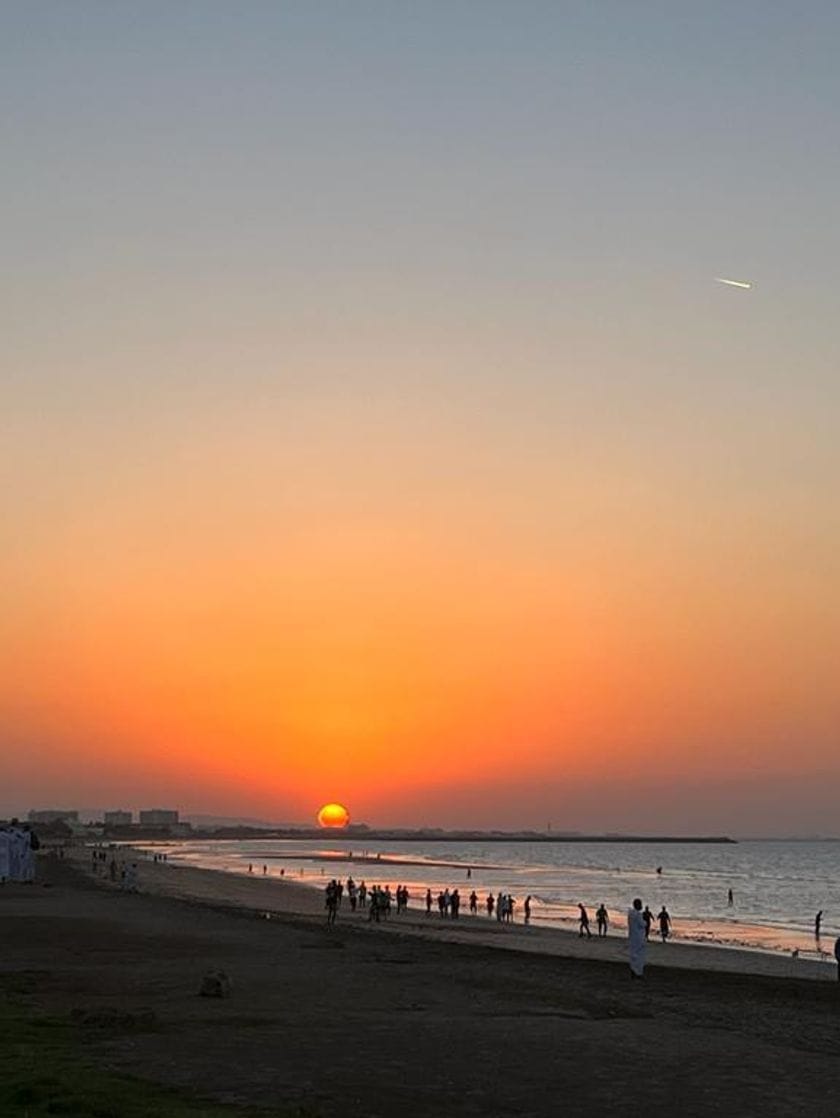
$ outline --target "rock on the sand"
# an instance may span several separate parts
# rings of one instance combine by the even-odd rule
[[[232,987],[231,979],[224,971],[216,970],[211,970],[206,973],[202,979],[199,991],[199,995],[205,997],[216,997],[220,998],[229,997],[231,993]]]

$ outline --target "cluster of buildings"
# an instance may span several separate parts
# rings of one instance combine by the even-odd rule
[[[136,821],[132,811],[120,810],[105,811],[101,820],[96,820],[91,824],[83,824],[79,817],[79,810],[61,810],[57,809],[37,810],[30,810],[27,819],[34,826],[40,825],[45,826],[62,822],[72,830],[97,826],[106,831],[121,830],[149,830],[162,831],[174,835],[188,833],[192,829],[189,823],[180,821],[178,810],[154,808],[139,811]]]

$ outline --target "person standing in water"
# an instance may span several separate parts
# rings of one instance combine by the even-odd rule
[[[729,888],[728,893],[728,907],[732,907],[734,903],[734,896],[732,888]]]
[[[815,939],[819,941],[821,934],[821,925],[823,910],[821,910],[816,914],[815,921]]]

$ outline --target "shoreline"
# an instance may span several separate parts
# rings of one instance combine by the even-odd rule
[[[542,923],[504,925],[483,915],[471,916],[466,912],[455,921],[416,907],[377,923],[368,920],[368,909],[351,912],[346,899],[338,915],[338,925],[372,934],[401,935],[440,943],[469,944],[520,953],[598,962],[626,963],[626,938],[621,925],[604,938],[580,938],[576,931]],[[314,924],[325,923],[325,909],[321,885],[304,884],[294,879],[245,874],[174,862],[152,862],[143,848],[123,846],[118,849],[137,855],[140,892],[148,895],[251,912],[272,919],[301,919]],[[773,951],[694,941],[659,942],[652,937],[648,945],[647,966],[773,978],[787,978],[837,982],[835,963],[786,955]],[[79,848],[70,856],[73,863],[101,887],[119,892],[104,876],[92,876],[87,848]]]
[[[163,844],[155,843],[134,844],[131,848],[151,854],[166,846],[173,862],[227,873],[242,878],[251,858],[258,877],[261,864],[274,876],[276,863],[283,865],[284,881],[298,883],[318,892],[332,873],[340,879],[351,875],[374,884],[395,886],[400,876],[398,869],[405,866],[415,911],[428,886],[435,897],[440,890],[458,885],[462,894],[462,915],[465,919],[467,895],[474,886],[480,896],[479,919],[484,917],[483,900],[487,892],[499,892],[499,877],[493,886],[486,879],[487,873],[504,873],[511,868],[478,861],[470,863],[381,852],[312,850],[273,854],[254,848],[233,858],[225,857],[224,840],[217,851],[195,854],[189,850],[190,839]],[[696,945],[721,950],[766,954],[781,959],[797,957],[822,965],[834,963],[833,950],[834,934],[827,929],[819,941],[807,929],[780,922],[738,918],[733,915],[695,916],[674,913],[670,946]],[[576,934],[578,927],[577,904],[548,898],[535,890],[532,894],[532,927],[547,927]],[[623,931],[625,906],[612,903],[611,923]],[[502,892],[513,892],[521,902],[527,888],[501,882]],[[473,873],[474,877],[454,881],[439,870]],[[411,875],[410,870],[421,870],[422,881]],[[655,928],[650,941],[660,941]],[[521,906],[516,914],[522,924]]]

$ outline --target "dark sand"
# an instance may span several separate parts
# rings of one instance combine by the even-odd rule
[[[363,1116],[551,1116],[659,1111],[673,1115],[840,1115],[840,982],[653,965],[643,983],[631,982],[623,962],[548,955],[426,937],[344,920],[328,932],[315,899],[290,886],[286,894],[299,902],[271,920],[215,902],[209,885],[202,899],[181,899],[162,883],[180,878],[175,867],[141,867],[141,883],[157,882],[159,895],[126,895],[95,881],[71,864],[41,858],[42,885],[0,888],[0,929],[3,970],[36,972],[36,1002],[51,1015],[83,1010],[85,1044],[95,1064],[169,1084],[194,1087],[215,1099],[266,1106],[304,1102],[326,1118]],[[235,982],[229,1000],[198,998],[200,977],[208,968],[223,968]],[[135,1014],[151,1009],[160,1025],[151,1032],[108,1026],[108,1012]],[[272,882],[244,881],[235,904],[246,904],[245,890],[271,889]]]

